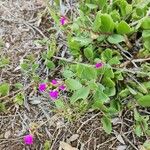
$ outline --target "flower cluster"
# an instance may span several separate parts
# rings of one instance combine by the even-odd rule
[[[95,64],[95,68],[98,69],[103,67],[104,66],[103,62],[99,62]]]
[[[25,135],[23,139],[25,144],[28,145],[34,144],[33,143],[33,135],[31,134],[27,134],[29,135]]]
[[[60,24],[62,25],[66,25],[68,23],[68,19],[64,16],[63,15],[60,19]]]
[[[59,95],[59,91],[63,91],[67,88],[66,87],[63,83],[62,85],[62,81],[59,81],[55,79],[53,80],[52,80],[50,84],[52,85],[53,89],[52,88],[49,92],[49,95],[52,100],[54,100],[58,99]],[[40,83],[38,88],[40,92],[43,92],[47,89],[48,85],[49,84],[44,83]]]

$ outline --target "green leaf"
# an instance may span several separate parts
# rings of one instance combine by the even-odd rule
[[[55,105],[57,109],[61,109],[65,107],[64,103],[62,99],[59,99],[55,101]]]
[[[124,38],[122,35],[116,34],[114,34],[108,37],[108,42],[112,44],[117,44],[126,40]]]
[[[51,145],[50,142],[51,141],[46,140],[44,144],[44,150],[50,150]]]
[[[108,61],[109,66],[110,65],[115,65],[120,64],[120,58],[119,58],[116,56],[112,58]]]
[[[81,46],[86,46],[91,43],[92,43],[92,39],[91,38],[81,37],[76,37],[72,38],[77,42],[80,43]]]
[[[123,80],[122,72],[118,71],[116,71],[115,74],[115,78],[118,80]]]
[[[150,149],[150,141],[148,140],[146,142],[144,142],[144,144],[143,144],[146,149],[145,150],[149,150]],[[143,150],[144,150],[144,149]]]
[[[0,96],[5,96],[9,94],[10,85],[7,83],[3,83],[1,84],[0,85]]]
[[[54,49],[49,48],[47,51],[46,57],[49,59],[54,55],[55,51]]]
[[[47,59],[46,59],[45,63],[47,68],[50,69],[54,69],[55,67],[55,63],[54,65],[53,61],[51,61]]]
[[[110,96],[114,96],[116,93],[116,88],[114,87],[106,87],[104,91],[105,94],[110,97]]]
[[[149,38],[150,36],[150,30],[143,30],[142,35],[143,38]]]
[[[132,11],[132,5],[128,4],[125,8],[126,14],[127,15],[131,13]]]
[[[70,50],[73,55],[78,55],[80,50],[81,45],[80,44],[77,40],[76,42],[75,39],[71,37],[68,37],[68,43],[67,43]]]
[[[9,58],[3,57],[1,57],[0,64],[0,68],[7,67],[5,66],[9,65],[10,61]]]
[[[97,71],[94,67],[82,65],[80,64],[78,64],[77,69],[77,73],[78,77],[79,77],[83,79],[91,80],[92,79],[96,79],[97,77]]]
[[[101,17],[101,24],[100,28],[102,32],[112,32],[114,29],[114,24],[113,20],[109,14],[102,14]]]
[[[144,43],[144,47],[150,51],[150,38],[146,39],[145,39]]]
[[[98,7],[98,6],[94,4],[90,4],[86,3],[85,5],[91,9],[94,9]]]
[[[30,65],[27,63],[23,63],[20,65],[22,70],[24,71],[28,71],[30,69]]]
[[[135,127],[134,132],[135,130],[135,134],[139,137],[143,135],[143,132],[141,127],[140,124],[136,124]]]
[[[128,4],[129,3],[125,0],[117,0],[116,3],[120,9],[121,10],[121,14],[124,18],[125,17],[132,12],[132,5]]]
[[[21,106],[22,104],[23,106],[24,98],[24,94],[23,93],[20,93],[16,94],[14,101],[16,103]]]
[[[0,112],[5,112],[6,110],[5,104],[4,103],[0,103]]]
[[[102,108],[106,106],[100,101],[94,101],[93,106],[92,104],[92,109],[99,110],[104,110]]]
[[[101,123],[102,121],[104,131],[109,134],[112,132],[112,128],[111,119],[106,116],[103,116],[101,120]]]
[[[94,97],[94,101],[100,101],[102,104],[109,101],[110,100],[108,96],[100,89],[98,89],[95,94]]]
[[[139,122],[140,120],[141,122],[141,116],[138,112],[137,109],[134,109],[134,119]]]
[[[146,30],[150,29],[150,17],[148,16],[144,18],[141,24],[141,27],[144,29],[148,29]]]
[[[64,70],[63,75],[65,78],[70,78],[74,76],[74,73],[72,71],[68,70]]]
[[[97,90],[98,86],[95,82],[95,80],[91,80],[91,82],[90,80],[88,84],[90,89],[93,90]]]
[[[137,93],[134,89],[128,86],[127,87],[129,90],[131,94],[136,95]]]
[[[99,5],[101,9],[107,4],[107,0],[98,0],[97,4]]]
[[[109,67],[105,67],[105,69],[104,76],[110,78],[114,78],[114,74],[113,69]]]
[[[107,35],[100,35],[97,39],[98,42],[103,42],[107,37]]]
[[[145,88],[150,89],[150,81],[146,82],[145,82],[142,84]]]
[[[115,86],[115,82],[110,78],[108,77],[104,77],[102,81],[103,82],[103,86],[104,85],[107,87],[114,87]]]
[[[131,32],[131,28],[130,27],[125,21],[122,21],[118,24],[117,29],[117,33],[122,34],[127,34]]]
[[[39,65],[40,64],[33,63],[32,66],[32,71],[34,72],[38,69]]]
[[[109,61],[112,57],[112,50],[111,49],[107,49],[101,53],[101,55],[102,61],[106,61],[105,62]]]
[[[130,94],[129,89],[125,88],[127,89],[122,90],[119,94],[119,96],[123,97],[122,98],[126,97]]]
[[[93,51],[93,47],[91,46],[88,47],[84,49],[84,54],[87,59],[91,61],[92,61],[94,55]]]
[[[76,102],[77,100],[82,99],[84,100],[85,99],[88,97],[90,91],[89,87],[83,87],[74,92],[70,100],[70,101],[72,104]]]
[[[116,10],[114,10],[110,13],[114,21],[115,22],[120,21],[120,15],[118,11]]]
[[[121,105],[119,100],[112,100],[110,103],[110,107],[114,108],[117,112],[121,111]]]
[[[99,30],[101,25],[101,12],[99,12],[101,11],[97,12],[94,23],[93,22],[93,27],[92,27],[95,32]]]
[[[17,83],[14,85],[16,89],[19,89],[23,88],[23,84],[21,83]]]
[[[71,90],[76,90],[81,88],[82,86],[82,84],[78,81],[80,80],[71,79],[67,79],[65,83],[66,83],[67,87]]]
[[[143,96],[138,99],[137,100],[140,106],[141,105],[143,107],[150,107],[150,95],[146,95],[144,96]]]

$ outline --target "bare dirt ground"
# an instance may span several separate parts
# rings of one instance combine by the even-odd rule
[[[110,149],[125,150],[129,149],[131,150],[136,149],[135,145],[137,146],[141,144],[136,141],[133,132],[133,121],[129,119],[125,120],[122,118],[115,118],[113,122],[115,126],[113,135],[106,135],[102,129],[100,125],[100,118],[101,114],[98,112],[88,112],[81,118],[74,123],[70,123],[58,114],[56,114],[51,111],[53,106],[47,98],[40,97],[30,86],[28,82],[21,73],[20,70],[19,65],[23,58],[29,54],[37,54],[37,61],[41,60],[40,59],[40,52],[45,48],[35,45],[34,42],[36,39],[40,39],[46,36],[45,31],[45,26],[38,25],[40,20],[39,15],[44,10],[44,6],[41,0],[0,0],[0,36],[4,42],[4,46],[1,55],[5,55],[11,60],[11,64],[5,69],[0,70],[0,82],[6,81],[11,84],[18,82],[22,82],[25,87],[24,92],[26,93],[25,102],[23,107],[19,107],[13,103],[11,101],[14,95],[13,88],[11,90],[11,94],[3,99],[0,99],[0,101],[5,101],[7,104],[7,112],[0,115],[0,150],[23,150],[27,149],[38,150],[43,150],[45,141],[48,140],[51,144],[51,149],[55,150],[59,149],[60,141],[66,142],[75,147],[81,150],[106,150]],[[36,127],[35,136],[35,141],[33,145],[29,146],[24,145],[23,140],[22,141],[24,135],[29,133],[28,130],[34,130]],[[124,113],[128,116],[132,115],[129,111]],[[124,136],[123,138],[121,135],[122,131]]]

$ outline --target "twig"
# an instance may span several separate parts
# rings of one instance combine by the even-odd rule
[[[148,93],[147,89],[139,82],[132,76],[131,75],[127,73],[127,75],[131,78],[138,84],[139,84],[140,87],[145,91],[147,92],[145,93]]]
[[[124,35],[125,39],[125,42],[128,48],[131,49],[133,47],[131,43],[126,35]]]
[[[123,52],[126,53],[126,54],[124,54],[124,55],[127,59],[131,60],[132,56],[128,51],[124,50],[124,48],[120,44],[117,44],[117,47]],[[128,54],[130,57],[127,56],[126,54]],[[130,58],[131,57],[131,58]]]
[[[150,58],[144,58],[142,59],[133,59],[132,62],[137,62],[141,62],[150,61]],[[120,63],[120,67],[122,67],[126,66],[131,63],[131,61],[129,60],[125,62],[124,61],[121,65]]]
[[[135,62],[133,62],[131,59],[133,56],[128,51],[124,50],[124,48],[120,44],[117,44],[117,46],[122,52],[123,55],[125,56],[127,59],[130,60],[137,69],[139,67],[135,64]],[[126,54],[128,54],[130,57],[128,57]],[[131,58],[130,57],[131,57]]]
[[[0,116],[0,118],[9,118],[18,116],[20,116],[16,114],[14,115],[2,116]]]
[[[1,138],[0,141],[13,141],[17,140],[18,142],[18,140],[23,138],[25,136],[21,136],[16,138],[11,138],[5,139],[7,138]]]
[[[102,113],[100,112],[94,115],[90,118],[84,122],[83,121],[82,125],[78,128],[77,133],[79,133],[83,126],[86,124],[91,120],[100,114]]]
[[[51,146],[50,150],[52,150],[55,144],[58,139],[59,134],[60,136],[61,130],[59,128],[58,131],[57,135],[56,135],[54,140]],[[56,130],[57,130],[57,129],[56,128]]]
[[[47,38],[40,29],[33,25],[27,22],[24,22],[22,23],[28,26],[29,26],[37,31],[43,38]]]
[[[116,139],[116,137],[114,137],[110,139],[98,145],[97,146],[98,149],[99,147],[108,143]]]
[[[139,71],[132,70],[123,68],[120,68],[112,67],[112,69],[118,70],[122,72],[128,72],[134,74],[142,74],[146,76],[150,77],[150,75],[147,73]],[[82,65],[94,67],[94,65],[87,64],[83,63],[80,63],[75,61],[60,57],[54,56],[52,57],[55,59],[56,59],[68,62],[74,64],[81,64]]]
[[[37,126],[35,131],[33,133],[37,131],[36,130],[43,126],[44,125],[48,122],[51,121],[52,123],[56,120],[54,119],[58,119],[58,114],[55,114],[54,116],[48,119],[44,122]]]
[[[138,149],[127,137],[123,134],[122,133],[123,138],[136,150],[138,150]]]
[[[118,70],[122,72],[126,72],[134,74],[140,74],[150,77],[150,74],[144,72],[132,70],[131,69],[127,69],[123,68],[125,69],[120,68],[112,67],[112,69]]]
[[[142,59],[134,59],[131,61],[136,62],[140,62],[149,61],[150,59],[150,58],[146,58]]]
[[[79,64],[87,66],[95,66],[93,65],[82,63],[80,63],[76,61],[70,60],[65,58],[54,56],[52,57],[55,59],[56,59],[68,62],[74,64]]]

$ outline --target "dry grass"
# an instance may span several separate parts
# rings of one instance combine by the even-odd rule
[[[125,111],[124,116],[115,118],[113,119],[114,129],[112,135],[106,135],[102,129],[100,121],[101,114],[96,112],[88,112],[80,119],[73,123],[67,121],[59,114],[55,114],[52,112],[53,106],[46,97],[41,96],[38,94],[31,88],[32,84],[28,82],[28,79],[23,76],[20,71],[19,65],[23,58],[29,54],[33,53],[36,57],[39,64],[42,63],[41,60],[40,53],[44,48],[34,44],[34,40],[49,36],[45,28],[50,26],[46,23],[46,19],[40,20],[38,13],[44,11],[44,6],[41,0],[1,0],[0,5],[0,35],[5,43],[3,50],[1,53],[2,56],[5,55],[10,58],[11,64],[5,69],[0,70],[0,82],[6,81],[12,85],[17,82],[22,82],[25,87],[23,90],[26,96],[24,106],[20,108],[9,100],[13,99],[14,93],[13,89],[11,89],[11,95],[6,96],[5,98],[0,100],[6,102],[8,108],[6,113],[0,115],[0,150],[21,150],[25,149],[42,150],[45,140],[49,140],[51,143],[51,149],[55,150],[59,149],[59,145],[60,141],[64,141],[81,150],[109,150],[117,149],[118,146],[123,149],[124,148],[129,150],[138,149],[137,147],[141,144],[135,136],[133,132],[133,121],[130,116],[133,116],[132,112]],[[34,131],[36,136],[35,140],[35,144],[31,147],[25,146],[22,141],[23,135],[27,134],[29,129],[30,130]],[[62,38],[61,33],[54,33],[58,36],[59,46],[61,50],[60,54],[62,57],[66,53],[66,48],[63,42]],[[41,64],[41,69],[39,72],[41,77],[48,76],[47,70]],[[72,11],[67,6],[66,13]]]

